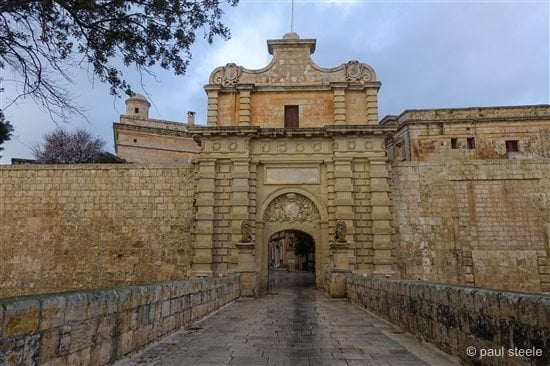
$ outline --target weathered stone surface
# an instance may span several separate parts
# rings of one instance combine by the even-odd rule
[[[47,365],[104,365],[157,339],[173,331],[239,297],[239,276],[223,278],[181,281],[115,289],[24,298],[12,298],[0,302],[3,317],[0,341],[0,365],[29,365],[37,363]],[[190,303],[191,296],[195,302]]]
[[[534,348],[540,350],[542,356],[524,360],[536,365],[544,365],[550,362],[550,350],[548,316],[550,309],[550,296],[516,293],[494,290],[471,288],[422,282],[389,280],[368,278],[355,274],[348,274],[346,287],[348,298],[355,303],[390,321],[405,331],[417,335],[426,341],[434,344],[446,352],[458,356],[465,364],[480,365],[511,365],[524,364],[521,358],[508,356],[508,350],[515,347],[525,350]],[[468,356],[467,347],[475,347],[478,353],[480,349],[505,349],[505,355],[501,358],[490,357],[484,358]]]
[[[2,328],[2,337],[11,337],[33,332],[39,329],[40,303],[34,299],[24,299],[20,301],[9,300],[0,304],[4,309],[4,316]]]
[[[395,230],[394,242],[397,249],[397,265],[400,270],[401,278],[471,285],[482,287],[533,292],[546,292],[548,281],[544,276],[545,263],[550,252],[545,243],[544,226],[550,216],[549,194],[550,190],[550,166],[547,160],[486,160],[465,162],[455,161],[404,162],[397,163],[392,167],[391,192]]]
[[[546,105],[534,105],[532,106],[509,106],[481,108],[477,107],[430,110],[406,110],[398,117],[389,115],[380,122],[384,125],[399,125],[398,130],[386,145],[390,159],[398,161],[403,160],[419,161],[434,160],[480,160],[508,158],[550,158],[549,146],[550,140],[549,122],[550,118],[550,107]],[[519,152],[507,153],[506,141],[515,141]]]
[[[165,280],[185,278],[189,266],[190,254],[194,171],[192,165],[91,165],[54,166],[43,165],[31,166],[0,166],[0,197],[1,205],[0,242],[10,244],[3,245],[0,269],[0,297],[127,285]],[[103,309],[89,309],[90,315]]]

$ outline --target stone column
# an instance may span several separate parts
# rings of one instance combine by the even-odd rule
[[[198,179],[195,199],[196,213],[196,223],[194,231],[193,253],[191,267],[191,277],[208,277],[212,276],[212,265],[213,233],[214,210],[215,202],[214,198],[215,184],[215,160],[211,159],[206,159],[198,161]]]
[[[390,208],[391,205],[389,195],[390,190],[388,181],[389,175],[386,158],[383,151],[376,156],[372,156],[369,160],[369,169],[371,189],[371,202],[372,206],[371,213],[372,228],[373,248],[373,258],[374,270],[372,274],[387,277],[391,277],[394,273],[393,267],[394,261],[393,252],[393,245],[391,237],[391,228],[392,218]],[[383,144],[382,138],[375,142],[378,144]]]

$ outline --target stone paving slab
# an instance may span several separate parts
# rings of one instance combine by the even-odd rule
[[[313,275],[308,273],[276,271],[272,273],[275,285],[266,296],[256,299],[239,299],[210,316],[196,323],[192,329],[178,332],[150,346],[143,351],[128,358],[120,360],[114,365],[121,366],[151,365],[156,366],[209,365],[273,365],[314,366],[405,365],[409,366],[432,365],[459,365],[456,361],[394,328],[389,324],[342,299],[330,299],[321,291],[315,289]]]

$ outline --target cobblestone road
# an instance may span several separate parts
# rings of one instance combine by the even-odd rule
[[[257,299],[241,299],[228,305],[209,317],[193,325],[192,329],[178,332],[151,346],[130,358],[117,361],[116,366],[152,365],[156,366],[209,365],[287,365],[291,366],[337,365],[457,365],[455,361],[418,342],[411,336],[403,334],[383,321],[343,300],[330,299],[323,292],[313,288],[313,278],[312,274],[277,271],[272,277],[272,291],[265,296]]]

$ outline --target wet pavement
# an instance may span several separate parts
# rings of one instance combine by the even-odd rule
[[[294,366],[333,365],[453,365],[459,364],[427,345],[420,343],[412,336],[404,334],[384,321],[342,299],[330,299],[323,291],[315,289],[313,273],[276,271],[270,277],[271,290],[266,296],[256,299],[240,299],[224,307],[210,316],[194,324],[191,329],[180,331],[152,345],[132,357],[118,361],[115,365],[122,366],[147,365],[161,366],[204,365],[290,365]]]

